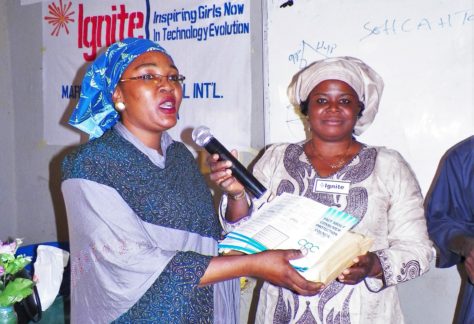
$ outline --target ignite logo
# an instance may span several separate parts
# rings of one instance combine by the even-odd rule
[[[70,12],[72,4],[70,1],[67,5],[63,5],[62,0],[59,0],[59,7],[54,2],[48,6],[48,11],[51,16],[45,16],[44,18],[48,23],[54,27],[51,33],[52,36],[58,36],[61,29],[65,30],[66,34],[69,34],[69,30],[67,24],[75,21],[70,17],[75,13],[74,11]]]
[[[111,5],[111,14],[95,15],[90,16],[85,14],[83,4],[79,4],[78,23],[78,48],[85,48],[90,49],[90,53],[84,52],[83,56],[86,61],[92,61],[96,58],[97,50],[103,46],[108,46],[117,41],[129,37],[134,37],[143,38],[141,32],[144,27],[145,20],[145,16],[141,11],[129,12],[124,4],[116,5]]]
[[[109,14],[89,15],[85,13],[84,4],[79,3],[77,9],[77,27],[78,31],[77,40],[77,49],[87,48],[87,51],[83,53],[83,58],[87,61],[92,61],[96,58],[98,49],[104,46],[108,46],[127,37],[133,37],[144,38],[143,31],[145,27],[145,13],[138,11],[128,11],[125,4],[115,5],[111,5]],[[76,13],[76,11],[71,11],[72,1],[69,1],[67,5],[63,5],[63,0],[59,0],[59,6],[54,0],[48,7],[49,15],[44,17],[44,20],[54,27],[50,35],[58,37],[63,28],[68,35],[69,33],[68,24],[76,21],[70,17]]]

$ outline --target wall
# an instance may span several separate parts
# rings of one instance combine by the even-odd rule
[[[13,92],[11,84],[12,70],[11,66],[10,43],[8,32],[8,22],[6,14],[8,5],[5,1],[0,1],[0,63],[0,96],[0,192],[0,218],[1,222],[0,229],[0,238],[4,239],[16,233],[16,207],[15,184],[15,170],[14,125]]]
[[[2,41],[2,56],[5,50],[6,62],[11,62],[11,72],[0,76],[0,82],[8,85],[0,94],[9,102],[7,119],[0,121],[5,124],[9,120],[7,127],[1,127],[2,131],[8,133],[2,139],[8,139],[7,143],[2,145],[3,157],[8,156],[13,160],[2,165],[2,174],[11,178],[7,184],[10,197],[8,205],[2,205],[2,219],[8,215],[17,222],[6,232],[1,226],[2,236],[10,235],[24,238],[26,243],[63,240],[67,239],[67,227],[59,189],[59,156],[65,148],[57,146],[48,146],[43,143],[42,74],[41,4],[21,6],[20,1],[8,0],[2,2],[1,19],[7,28],[2,28],[2,36],[5,31],[5,42]]]

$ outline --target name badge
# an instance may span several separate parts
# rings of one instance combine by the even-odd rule
[[[315,182],[313,189],[314,192],[323,193],[340,194],[344,195],[348,195],[350,187],[350,181],[336,180],[331,180],[317,179]]]

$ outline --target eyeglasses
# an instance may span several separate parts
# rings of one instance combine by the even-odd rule
[[[170,75],[166,76],[158,74],[146,74],[138,76],[124,79],[121,79],[120,82],[139,80],[145,81],[146,82],[151,81],[155,83],[156,84],[162,84],[165,78],[168,82],[169,82],[173,84],[182,84],[185,79],[185,76],[179,74],[175,75]]]

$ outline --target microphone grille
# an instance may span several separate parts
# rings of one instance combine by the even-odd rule
[[[208,127],[204,126],[199,126],[193,130],[192,135],[193,141],[198,145],[202,147],[204,147],[210,140],[213,136],[212,136]]]

